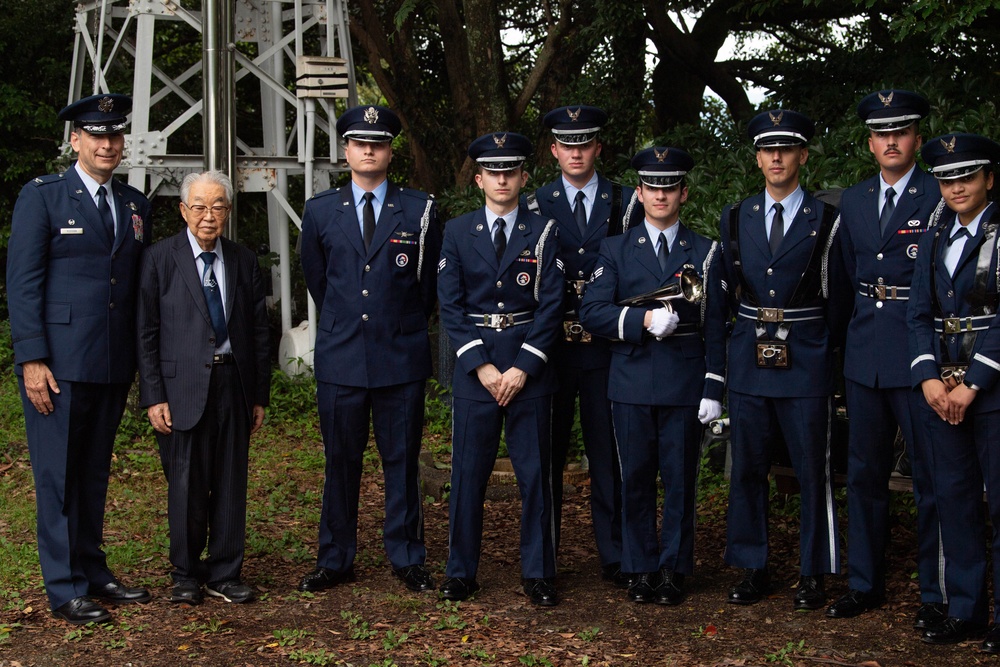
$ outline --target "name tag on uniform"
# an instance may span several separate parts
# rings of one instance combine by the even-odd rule
[[[84,229],[79,227],[69,227],[65,228],[60,228],[60,234],[65,235],[80,235],[84,233]]]

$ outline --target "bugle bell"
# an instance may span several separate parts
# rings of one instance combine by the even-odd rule
[[[656,290],[625,299],[617,304],[621,306],[628,306],[661,305],[669,310],[673,310],[670,301],[681,298],[690,303],[697,303],[701,301],[704,291],[703,281],[694,268],[684,268],[673,282]]]

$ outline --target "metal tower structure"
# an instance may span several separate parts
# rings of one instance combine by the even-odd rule
[[[201,9],[193,9],[199,0],[89,0],[76,5],[74,57],[68,101],[108,91],[107,78],[113,66],[133,71],[133,111],[121,173],[127,173],[129,183],[151,196],[176,194],[185,174],[213,167],[228,172],[238,192],[266,192],[270,246],[280,258],[272,273],[284,333],[292,329],[289,224],[301,227],[300,206],[288,201],[289,177],[304,176],[305,199],[330,186],[330,174],[347,170],[335,133],[336,99],[353,106],[357,101],[345,0],[201,0]],[[242,100],[249,96],[260,114],[257,137],[242,136],[235,118],[237,89]],[[178,48],[178,44],[191,50],[201,44],[201,57],[182,71],[158,50]],[[309,300],[309,331],[315,331],[315,305]],[[235,207],[227,236],[235,237],[237,216]],[[315,155],[318,145],[326,154]]]

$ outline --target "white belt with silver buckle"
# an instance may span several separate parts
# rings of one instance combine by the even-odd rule
[[[513,326],[533,322],[533,312],[529,311],[515,313],[485,314],[469,314],[468,316],[474,320],[477,327],[490,328],[500,330]]]

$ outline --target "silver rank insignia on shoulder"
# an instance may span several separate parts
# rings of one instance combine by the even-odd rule
[[[483,225],[481,224],[477,224],[476,229],[476,231],[482,231],[483,229]]]
[[[531,252],[529,249],[525,249],[520,252],[520,256],[525,257],[530,256]]]
[[[135,211],[139,210],[137,206],[134,202],[130,201],[128,203],[127,201],[127,206],[130,210]]]
[[[640,244],[644,244],[646,241],[646,237],[644,236],[640,236],[638,240],[639,245]]]
[[[43,183],[42,179],[37,177],[33,180],[37,183]]]
[[[908,193],[912,195],[917,193],[917,188],[913,186],[912,186],[908,188]]]
[[[525,226],[522,222],[521,224],[518,224],[518,230],[523,231],[527,228]]]
[[[752,209],[754,212],[758,212],[760,210],[760,206],[758,204],[754,204]]]

